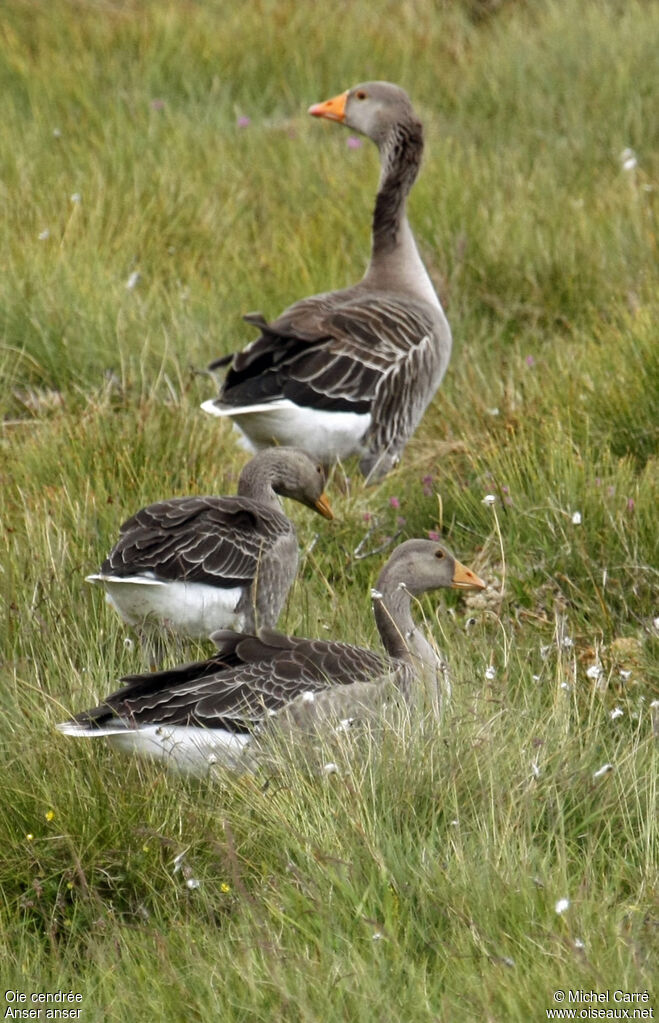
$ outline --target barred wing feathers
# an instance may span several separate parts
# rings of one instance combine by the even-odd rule
[[[183,497],[159,502],[142,509],[121,526],[119,540],[101,567],[101,574],[124,577],[150,572],[160,579],[199,582],[226,588],[249,584],[256,576],[263,551],[271,548],[277,539],[291,535],[293,527],[285,515],[266,508],[256,502],[244,497]]]
[[[102,728],[118,717],[136,728],[155,723],[162,726],[191,725],[248,733],[265,718],[277,713],[305,694],[322,693],[332,688],[374,682],[390,673],[394,666],[387,658],[372,651],[339,642],[304,639],[285,636],[263,629],[258,636],[225,631],[217,632],[218,653],[208,660],[154,673],[124,677],[124,687],[111,695],[99,707],[75,716],[76,723]]]

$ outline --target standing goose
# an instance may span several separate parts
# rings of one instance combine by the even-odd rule
[[[86,578],[105,587],[107,599],[128,625],[139,627],[147,644],[156,646],[151,659],[156,664],[160,653],[158,638],[163,629],[192,638],[207,638],[219,628],[233,627],[240,630],[275,626],[297,570],[298,546],[294,527],[283,511],[277,495],[288,497],[313,508],[329,520],[334,516],[324,491],[325,471],[303,451],[293,448],[272,448],[258,453],[240,473],[237,497],[181,497],[164,500],[141,509],[121,526],[119,539],[97,573]]]
[[[216,360],[209,368],[230,364],[219,398],[202,403],[202,409],[214,415],[231,417],[252,451],[274,443],[291,444],[304,437],[304,449],[325,464],[358,453],[362,472],[371,482],[382,477],[395,465],[444,376],[451,350],[451,332],[437,295],[421,259],[406,215],[406,200],[419,171],[424,134],[406,92],[387,82],[368,82],[309,109],[311,115],[337,121],[371,139],[379,147],[381,172],[373,217],[371,261],[362,280],[352,287],[307,298],[292,305],[271,324],[259,314],[249,314],[244,320],[260,329],[262,335],[241,352]]]
[[[126,676],[123,687],[108,697],[102,704],[58,725],[59,730],[70,736],[105,737],[119,750],[163,759],[176,769],[198,773],[217,762],[233,767],[246,762],[245,749],[271,717],[300,729],[353,716],[382,699],[382,683],[391,680],[406,697],[414,680],[420,677],[438,683],[443,664],[431,645],[418,630],[411,615],[411,597],[438,587],[485,588],[481,579],[455,559],[447,548],[430,540],[409,540],[397,547],[381,571],[373,596],[375,617],[386,655],[341,642],[291,637],[263,629],[258,636],[222,631],[213,636],[219,650],[211,659],[156,673]]]

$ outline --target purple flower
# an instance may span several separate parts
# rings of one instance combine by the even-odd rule
[[[364,142],[360,138],[350,135],[347,139],[346,143],[348,148],[353,150],[361,148]]]
[[[424,496],[432,496],[433,490],[433,477],[430,475],[426,475],[422,478],[423,492]]]
[[[247,116],[238,116],[236,123],[239,128],[243,129],[248,127],[251,123],[251,119]]]
[[[633,511],[635,506],[635,503],[633,498],[629,498],[627,501],[627,508],[629,511]]]
[[[428,538],[433,541],[436,542],[440,540],[440,534],[436,531],[432,530],[428,532]]]
[[[535,360],[534,356],[530,354],[526,356],[525,360],[527,367],[531,367],[535,364]]]
[[[160,111],[164,109],[165,105],[165,101],[160,98],[156,98],[151,101],[150,105],[152,109],[156,111]]]
[[[399,509],[400,507],[400,502],[398,498],[396,497],[390,497],[389,502],[390,506],[394,509]]]
[[[368,522],[370,521],[372,517],[371,513],[367,511],[363,515],[363,520],[364,522]]]

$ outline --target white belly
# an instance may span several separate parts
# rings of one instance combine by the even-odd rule
[[[106,590],[106,600],[129,626],[142,626],[150,621],[160,624],[172,632],[196,639],[206,639],[212,632],[222,628],[243,628],[243,616],[236,614],[236,608],[242,594],[242,588],[236,587],[226,589],[195,582],[171,581],[167,582],[144,576],[122,578],[103,575],[87,576],[88,581],[102,583]]]
[[[238,767],[242,751],[252,738],[244,733],[236,733],[221,729],[204,728],[196,726],[176,726],[153,725],[135,729],[129,729],[106,735],[110,745],[123,752],[161,760],[169,767],[182,773],[205,774],[215,765],[233,768]]]
[[[363,439],[371,423],[371,413],[334,412],[301,407],[288,400],[234,408],[219,405],[213,400],[202,403],[201,409],[216,416],[229,417],[254,451],[271,445],[275,442],[281,445],[301,447],[313,457],[324,462],[345,458],[353,454],[363,455],[367,452]]]
[[[246,733],[236,733],[220,728],[206,728],[195,726],[150,725],[134,728],[126,725],[117,719],[116,723],[100,727],[86,726],[72,721],[58,724],[57,728],[63,734],[79,738],[106,739],[109,745],[121,752],[163,761],[168,767],[184,773],[205,774],[215,765],[233,768],[248,767],[248,760],[241,755],[253,737]]]

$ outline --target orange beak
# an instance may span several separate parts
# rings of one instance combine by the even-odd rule
[[[314,506],[318,512],[326,518],[330,520],[334,519],[334,514],[329,503],[327,496],[323,493],[315,502]]]
[[[316,117],[320,117],[341,122],[345,121],[345,108],[348,95],[348,91],[327,100],[313,105],[309,108],[308,113]]]
[[[485,589],[487,584],[473,572],[461,563],[456,560],[452,582],[452,587],[462,589]]]

